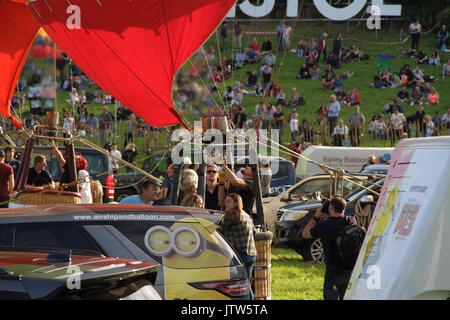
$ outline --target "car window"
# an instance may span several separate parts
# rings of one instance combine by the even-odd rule
[[[289,174],[288,170],[288,166],[286,163],[278,162],[278,169],[277,173],[272,176],[272,179],[279,179],[287,177]]]
[[[368,193],[370,192],[360,187],[356,188],[353,192],[349,194],[346,198],[347,203],[350,203],[362,196],[363,194]],[[380,187],[368,182],[364,182],[363,185],[367,188],[374,191],[379,192],[381,188]],[[382,186],[385,180],[385,178],[384,178],[377,180],[372,182]]]
[[[56,225],[39,223],[32,225],[19,225],[13,226],[13,246],[28,247],[60,248],[69,248],[74,249],[99,251],[98,247],[91,241],[80,227],[68,225]]]
[[[323,197],[327,197],[327,199],[330,195],[330,178],[323,178],[319,179],[315,179],[307,181],[291,191],[291,197],[297,195],[303,195],[309,193],[313,193],[318,191],[321,192]]]
[[[104,158],[99,155],[89,154],[85,154],[81,155],[87,160],[88,166],[86,170],[92,175],[97,175],[101,173],[107,172],[108,170],[105,166],[103,159]]]
[[[355,180],[351,182],[349,181],[344,180],[344,181],[339,180],[337,189],[337,193],[340,194],[341,194],[341,189],[342,185],[344,186],[343,191],[343,195],[344,197],[358,189],[359,189],[361,184],[362,184],[366,187],[366,183],[363,184],[363,181]]]

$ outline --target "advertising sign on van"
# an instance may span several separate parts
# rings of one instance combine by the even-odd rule
[[[356,264],[346,294],[347,299],[446,299],[450,297],[450,279],[447,274],[450,269],[450,219],[448,213],[450,202],[450,137],[402,140],[394,152],[390,167]]]

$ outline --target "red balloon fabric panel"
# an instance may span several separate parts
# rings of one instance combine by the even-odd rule
[[[172,94],[172,84],[175,73],[182,65],[208,38],[220,23],[231,8],[235,0],[92,0],[73,0],[69,1],[55,0],[37,0],[27,5],[30,11],[50,36],[75,62],[92,80],[152,126],[165,126],[181,123],[182,119],[173,107]]]
[[[27,57],[30,48],[39,29],[39,26],[25,6],[22,1],[0,0],[0,94],[0,114],[12,120],[14,126],[21,128],[22,124],[10,114],[10,102],[15,90],[17,81]]]

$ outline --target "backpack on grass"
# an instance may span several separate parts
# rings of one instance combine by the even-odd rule
[[[344,228],[337,233],[336,238],[336,247],[339,267],[346,271],[352,271],[357,259],[366,234],[366,230],[362,227],[356,224],[351,223],[347,218],[346,220],[346,224]]]

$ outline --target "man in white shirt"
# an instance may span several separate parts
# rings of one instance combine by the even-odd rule
[[[449,129],[450,127],[450,109],[449,107],[447,113],[444,114],[442,118],[443,126],[443,128],[445,128]]]
[[[402,112],[401,114],[396,106],[395,108],[394,106],[394,112],[391,117],[390,122],[391,120],[391,127],[393,131],[393,135],[392,138],[393,140],[397,139],[401,139],[402,135],[403,127],[403,123],[405,123],[406,119]]]
[[[327,113],[327,117],[329,124],[329,130],[330,134],[332,133],[335,126],[336,126],[337,118],[339,115],[340,109],[340,105],[338,101],[336,100],[336,96],[332,95],[330,97],[330,102],[327,106],[326,109]]]
[[[112,143],[112,147],[111,154],[116,157],[118,158],[122,158],[122,154],[121,153],[117,148],[117,143],[113,142],[115,143]],[[111,164],[113,169],[113,173],[116,174],[118,173],[119,167],[119,161],[113,158],[111,158]]]
[[[339,122],[339,124],[334,128],[332,136],[333,136],[335,146],[343,146],[343,142],[346,141],[347,141],[348,133],[348,128],[344,123],[342,119],[340,119]]]
[[[283,47],[285,51],[290,51],[290,41],[292,29],[290,26],[286,25],[284,25],[283,32],[283,37],[282,35],[283,41]]]
[[[411,49],[415,50],[414,49],[418,50],[419,48],[419,43],[420,35],[422,31],[422,28],[418,20],[417,18],[415,22],[410,24],[409,29],[411,36],[412,43],[411,48]]]

